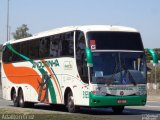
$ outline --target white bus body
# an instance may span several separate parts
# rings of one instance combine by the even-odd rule
[[[7,100],[13,100],[15,106],[19,106],[24,107],[29,104],[41,102],[51,104],[65,104],[70,112],[74,112],[78,106],[99,107],[112,107],[115,112],[122,112],[124,106],[145,105],[146,101],[146,66],[143,45],[138,31],[132,28],[120,26],[102,25],[90,25],[88,26],[75,26],[60,28],[36,34],[31,37],[13,41],[6,42],[3,46],[2,69],[2,82],[3,98]]]

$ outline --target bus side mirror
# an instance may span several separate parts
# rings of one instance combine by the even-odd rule
[[[92,56],[91,50],[88,48],[86,48],[85,52],[86,50],[87,63],[88,68],[89,67],[93,67]]]

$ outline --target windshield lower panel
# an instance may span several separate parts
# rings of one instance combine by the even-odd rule
[[[111,85],[120,84],[118,85],[127,84],[135,84],[133,85],[140,84],[145,84],[146,82],[146,65],[144,52],[93,52],[93,68],[91,68],[91,83],[94,84],[106,84]]]

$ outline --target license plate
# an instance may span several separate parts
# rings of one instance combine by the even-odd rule
[[[116,101],[118,102],[116,103],[120,104],[127,103],[127,100],[121,99]]]

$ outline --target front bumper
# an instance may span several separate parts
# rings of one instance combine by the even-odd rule
[[[89,97],[89,101],[90,107],[103,107],[118,106],[144,106],[146,103],[147,96],[146,95],[140,96],[100,96],[90,93]],[[125,103],[118,103],[118,100],[124,100],[127,102]]]

